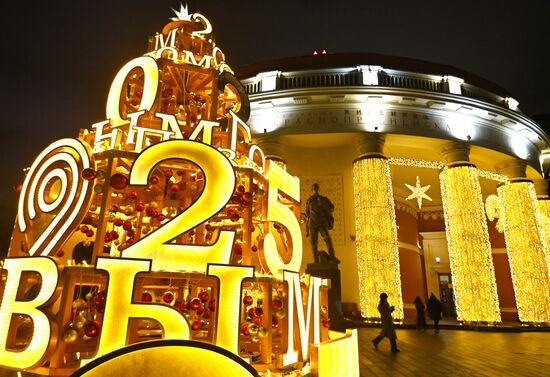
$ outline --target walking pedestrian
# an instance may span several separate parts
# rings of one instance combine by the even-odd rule
[[[425,330],[426,328],[425,307],[420,297],[418,296],[417,295],[414,302],[416,310],[416,326],[417,330]]]
[[[388,296],[386,293],[380,293],[380,301],[378,307],[378,311],[380,312],[382,325],[382,329],[380,333],[377,337],[372,340],[373,344],[376,350],[379,343],[384,337],[388,337],[390,341],[391,347],[391,352],[401,352],[397,347],[397,338],[393,323],[392,313],[395,309],[395,306],[390,306],[387,300]]]
[[[434,322],[434,325],[435,333],[439,333],[439,322],[441,319],[442,309],[442,305],[439,299],[437,299],[433,292],[432,292],[429,299],[428,298],[427,306],[430,317]]]

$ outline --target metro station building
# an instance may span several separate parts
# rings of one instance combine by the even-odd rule
[[[236,71],[250,99],[252,133],[269,158],[280,160],[291,174],[300,177],[302,212],[313,183],[319,183],[321,195],[328,196],[335,205],[335,225],[331,233],[342,276],[342,306],[345,314],[377,318],[378,295],[383,291],[389,294],[389,302],[396,307],[395,318],[415,318],[414,298],[419,295],[425,303],[432,291],[443,303],[445,317],[457,317],[458,321],[490,324],[511,320],[537,324],[550,322],[550,260],[546,237],[550,235],[550,208],[545,174],[549,164],[550,138],[535,122],[521,112],[518,102],[504,89],[479,77],[450,66],[382,55],[353,53],[318,55],[270,61],[242,67]],[[304,236],[304,266],[313,261],[309,244]],[[320,250],[325,245],[320,237]]]

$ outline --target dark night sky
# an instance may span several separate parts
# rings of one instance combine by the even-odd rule
[[[228,63],[233,67],[268,59],[311,54],[312,50],[326,48],[329,53],[346,52],[368,52],[415,58],[454,66],[486,78],[508,90],[520,103],[520,107],[528,115],[550,113],[550,56],[549,50],[550,24],[545,0],[530,1],[488,0],[483,1],[405,0],[350,0],[328,1],[324,0],[240,1],[211,1],[189,0],[190,12],[201,12],[212,22],[217,43],[225,53]],[[52,141],[65,137],[76,137],[80,128],[89,128],[91,124],[103,120],[106,97],[112,78],[127,61],[144,53],[148,37],[161,30],[173,15],[171,8],[179,8],[179,0],[140,0],[36,1],[13,1],[3,7],[1,14],[2,28],[2,66],[1,95],[2,107],[0,147],[2,151],[0,197],[2,239],[12,225],[17,197],[12,187],[22,179],[21,169],[31,164],[35,156]]]

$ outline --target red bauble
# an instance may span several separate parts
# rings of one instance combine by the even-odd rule
[[[258,306],[254,308],[253,307],[254,311],[255,317],[259,317],[259,316],[263,315],[263,309],[260,307]]]
[[[207,233],[205,236],[205,240],[208,241],[212,240],[213,234],[214,233]]]
[[[86,232],[86,236],[89,237],[93,237],[94,235],[94,231],[91,229],[90,229]]]
[[[90,168],[85,168],[81,173],[82,178],[87,181],[91,181],[95,179],[97,175],[97,173],[94,169]]]
[[[85,234],[88,232],[89,228],[87,225],[83,225],[80,227],[80,231]]]
[[[328,328],[330,328],[331,324],[330,320],[326,319],[323,319],[322,322],[323,327]]]
[[[255,308],[250,308],[247,313],[250,318],[252,319],[256,317]]]
[[[155,209],[152,207],[147,207],[145,210],[146,215],[149,216],[153,216],[154,214]]]
[[[256,245],[253,245],[251,249],[253,252],[257,252],[258,248]]]
[[[132,223],[129,221],[124,221],[123,225],[123,229],[127,231],[132,229]]]
[[[109,233],[111,240],[115,240],[119,238],[119,236],[118,232],[117,232],[113,230],[114,231],[110,231]]]
[[[138,197],[138,192],[136,191],[132,191],[128,194],[128,198],[134,200]]]
[[[126,187],[128,183],[128,178],[124,175],[119,173],[115,173],[117,174],[112,175],[110,179],[109,183],[111,187],[117,190],[121,190],[125,188]]]
[[[216,301],[217,300],[213,299],[209,302],[208,307],[208,308],[211,312],[215,311],[216,307]]]
[[[180,185],[177,183],[175,183],[170,186],[171,191],[176,192],[180,190]]]
[[[249,330],[248,332],[248,328],[250,324],[251,323],[246,322],[241,325],[241,330],[242,334],[246,335],[246,336],[250,335]]]
[[[253,319],[253,323],[258,326],[261,326],[262,325],[262,321],[261,317],[254,317]]]
[[[207,223],[205,226],[205,229],[208,231],[212,231],[214,229],[212,225]]]
[[[253,198],[251,193],[249,192],[245,192],[242,196],[242,198],[243,202],[248,203],[248,204],[252,202],[252,198]]]
[[[97,337],[99,333],[99,325],[97,322],[93,321],[90,321],[85,324],[84,331],[85,335],[91,338]]]
[[[93,298],[93,303],[96,305],[105,305],[106,299],[106,295],[105,291],[99,291]]]
[[[207,291],[203,291],[199,293],[198,297],[203,304],[209,300],[209,295]]]
[[[192,330],[197,331],[201,328],[201,321],[198,319],[197,319],[192,323],[191,328]]]
[[[237,256],[239,257],[242,256],[243,251],[242,246],[241,244],[237,243],[236,242],[233,246],[233,253]]]
[[[115,219],[114,221],[114,225],[117,226],[122,226],[124,223],[125,222],[121,219]]]
[[[127,237],[132,238],[136,235],[135,234],[134,230],[130,229],[126,231],[126,233]]]
[[[137,203],[135,207],[136,210],[141,212],[142,211],[143,211],[145,207],[144,203]]]
[[[164,176],[167,178],[169,178],[173,176],[173,173],[171,169],[169,169],[164,172]]]
[[[234,222],[235,222],[239,221],[240,217],[238,213],[234,213],[230,216],[230,220]]]
[[[249,306],[252,305],[253,301],[253,297],[249,295],[246,295],[243,299],[243,303],[245,306]]]
[[[198,298],[193,298],[190,302],[190,304],[189,305],[191,310],[197,310],[202,309],[203,305],[201,300]]]
[[[108,243],[112,241],[113,240],[110,234],[110,232],[108,232],[105,234],[104,241],[106,243]]]
[[[241,194],[243,194],[245,191],[245,187],[243,185],[239,185],[237,188],[237,192]]]
[[[278,328],[279,326],[279,319],[274,315],[272,315],[272,322],[271,324],[272,328]]]
[[[56,256],[58,257],[62,257],[64,256],[64,252],[63,250],[59,250],[58,252],[57,250]]]
[[[162,300],[166,303],[171,303],[174,299],[175,298],[174,293],[170,291],[165,291],[162,297]]]
[[[210,310],[206,309],[205,309],[202,315],[203,318],[208,319],[211,317],[211,313]]]
[[[275,311],[280,310],[283,306],[284,305],[282,300],[278,298],[274,298],[272,301],[272,307]]]
[[[146,302],[152,302],[153,300],[153,299],[152,295],[148,292],[143,292],[142,294],[141,301]]]
[[[166,216],[165,215],[161,213],[161,214],[158,215],[157,220],[161,222],[165,220],[166,218]]]
[[[158,184],[159,180],[160,179],[156,176],[152,176],[151,178],[150,176],[149,183],[153,185],[154,185]]]

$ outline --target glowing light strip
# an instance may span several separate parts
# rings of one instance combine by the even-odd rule
[[[50,343],[50,337],[58,328],[52,328],[49,317],[38,308],[50,301],[56,289],[58,281],[58,272],[56,263],[51,259],[44,257],[36,257],[32,258],[6,258],[4,268],[8,270],[8,275],[0,302],[0,365],[10,368],[21,369],[29,368],[39,365],[47,355],[49,347],[55,346],[55,342]],[[30,342],[23,352],[7,350],[7,340],[12,319],[17,314],[27,315],[32,319],[33,327],[33,333]],[[35,271],[40,273],[41,277],[40,289],[36,297],[28,301],[20,301],[16,299],[22,271]]]
[[[301,266],[303,250],[302,241],[302,235],[299,223],[293,211],[283,204],[278,201],[278,194],[279,190],[288,195],[296,201],[300,201],[299,178],[293,176],[288,173],[279,166],[269,161],[266,176],[269,180],[268,201],[268,216],[267,220],[280,223],[287,229],[290,235],[290,246],[292,249],[292,256],[290,261],[284,263],[280,257],[274,237],[269,232],[265,235],[263,246],[260,250],[260,260],[265,270],[270,272],[278,278],[282,278],[282,270],[299,271]]]
[[[440,169],[444,167],[444,165],[442,162],[438,161],[423,160],[419,159],[402,158],[388,157],[388,163],[392,165],[415,167],[434,169]]]
[[[149,272],[151,261],[119,258],[104,258],[100,257],[97,261],[97,269],[103,269],[108,272],[109,277],[103,322],[98,350],[94,358],[99,357],[127,346],[128,322],[130,318],[149,318],[158,321],[163,328],[163,339],[183,339],[188,340],[190,335],[189,326],[186,320],[174,307],[166,305],[153,303],[133,303],[135,277],[140,272]]]
[[[546,239],[546,245],[550,245],[550,200],[546,199],[539,199],[538,202],[539,206],[545,235]],[[546,253],[545,255],[546,259],[547,267],[550,273],[550,246],[545,249]]]
[[[124,84],[128,75],[133,69],[138,68],[142,70],[144,75],[143,90],[143,94],[139,106],[138,111],[143,110],[149,111],[154,104],[157,93],[159,78],[159,71],[157,63],[153,58],[147,56],[143,56],[134,59],[123,66],[119,71],[112,82],[107,101],[106,110],[106,117],[110,120],[113,127],[128,123],[128,120],[122,118],[120,112],[120,101],[121,93],[127,93]]]
[[[185,211],[123,251],[124,257],[152,259],[154,270],[171,270],[175,269],[193,271],[206,271],[206,262],[225,264],[229,263],[233,243],[235,235],[234,231],[221,230],[215,244],[205,246],[176,244],[170,243],[181,234],[193,228],[219,212],[231,198],[235,185],[235,174],[231,164],[225,156],[213,147],[198,142],[183,140],[172,140],[155,144],[141,153],[132,165],[129,181],[131,185],[147,185],[149,174],[155,166],[166,158],[188,160],[196,164],[203,171],[205,182],[204,190],[199,198],[189,207]]]
[[[80,171],[92,166],[89,148],[77,140],[68,138],[59,140],[51,144],[40,153],[30,168],[24,181],[18,206],[18,223],[20,231],[24,233],[29,225],[26,219],[27,214],[32,221],[36,216],[34,205],[34,200],[37,187],[42,180],[44,172],[54,164],[62,162],[68,165],[71,179],[67,181],[71,186],[66,200],[59,201],[63,206],[46,229],[34,243],[29,250],[30,255],[34,255],[40,250],[40,255],[48,255],[55,251],[58,243],[77,219],[84,204],[91,197],[91,183],[80,178]],[[66,193],[66,187],[61,190]],[[59,152],[55,153],[58,148]],[[50,240],[44,245],[49,238]]]
[[[492,256],[492,252],[484,209],[481,189],[475,167],[471,166],[457,166],[444,169],[440,174],[440,183],[442,195],[445,224],[451,269],[453,276],[453,284],[458,320],[464,321],[489,322],[493,323],[501,321]]]
[[[321,343],[318,352],[318,377],[360,377],[359,364],[358,337],[357,329],[347,329],[344,337],[340,332],[329,331],[329,336],[331,340]]]
[[[397,231],[391,177],[388,160],[382,158],[364,158],[353,162],[353,178],[356,230],[356,245],[359,281],[360,304],[362,315],[369,318],[379,318],[380,314],[377,309],[380,293],[384,292],[388,294],[390,305],[395,305],[394,318],[403,319],[403,305],[402,301]]]
[[[389,157],[388,160],[389,164],[392,165],[414,167],[433,169],[441,170],[444,166],[444,163],[439,161],[434,161],[418,159],[402,158]],[[477,174],[481,177],[502,183],[508,182],[508,177],[504,176],[504,175],[476,168]]]
[[[500,186],[497,190],[503,204],[502,218],[504,226],[504,231],[514,288],[519,319],[523,322],[542,323],[550,323],[550,287],[549,270],[544,256],[548,253],[545,235],[542,226],[542,221],[538,207],[535,190],[533,182],[513,182]]]
[[[54,210],[58,207],[65,196],[67,189],[67,184],[68,186],[66,171],[60,168],[58,168],[51,171],[45,176],[40,185],[38,190],[38,194],[37,198],[39,207],[41,211],[46,213],[50,212]],[[60,182],[61,191],[57,196],[51,203],[47,203],[44,198],[46,194],[46,188],[53,178],[58,178]]]
[[[216,265],[209,264],[207,271],[208,276],[217,276],[220,282],[218,306],[218,319],[216,335],[216,345],[221,347],[239,356],[239,350],[238,345],[240,325],[239,324],[239,319],[241,299],[241,284],[244,278],[253,278],[255,269],[251,266],[238,266]]]

